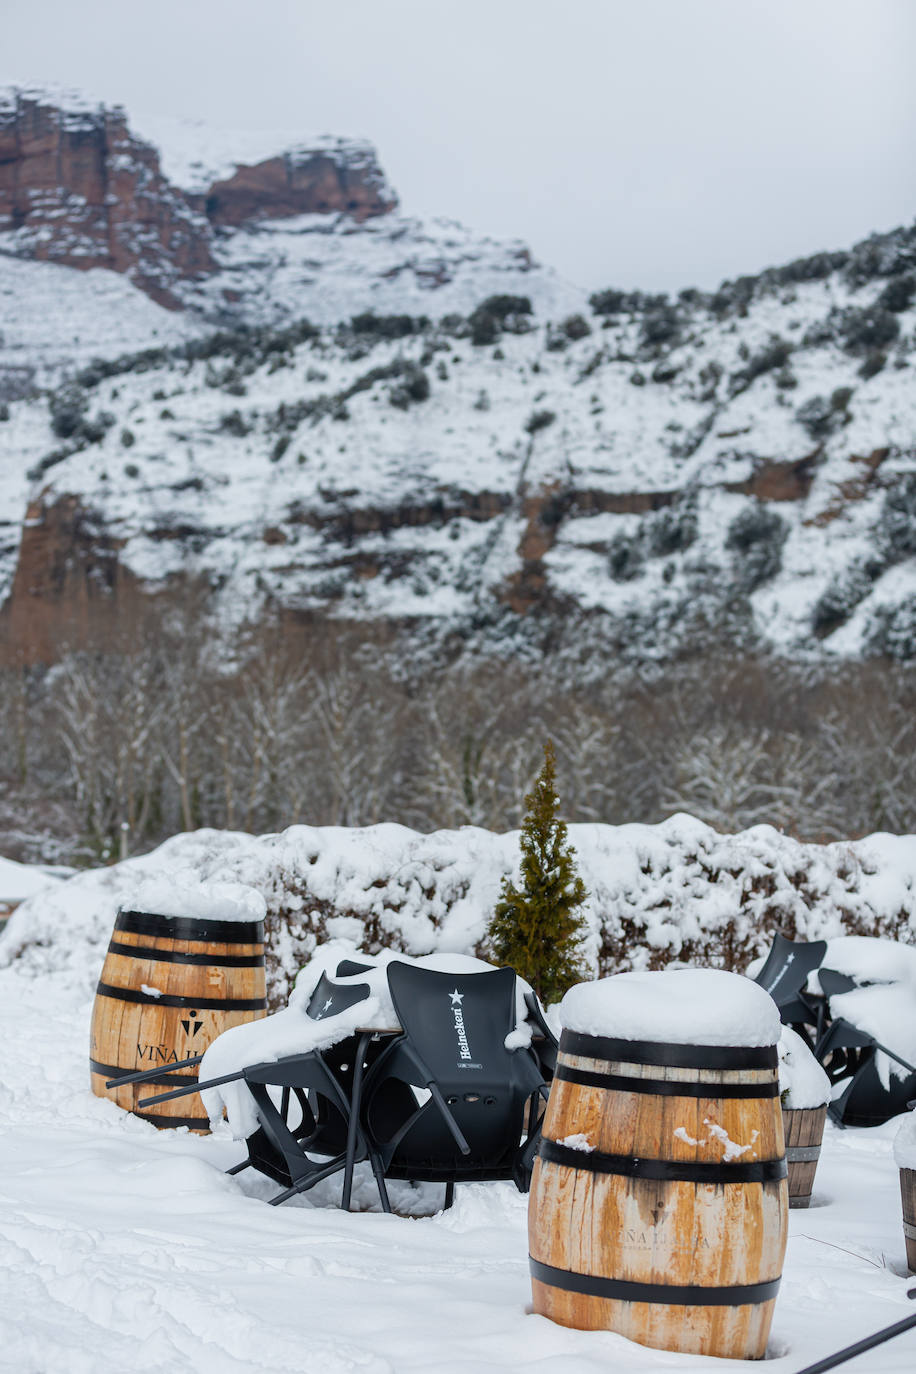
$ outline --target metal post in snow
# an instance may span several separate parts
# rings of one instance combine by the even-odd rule
[[[881,1344],[908,1329],[916,1327],[916,1315],[912,1315],[838,1352],[804,1368],[797,1374],[821,1374]],[[916,1286],[908,1291],[907,1296],[911,1299],[916,1298]]]

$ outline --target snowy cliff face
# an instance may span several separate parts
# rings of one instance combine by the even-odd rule
[[[183,311],[164,310],[114,273],[0,257],[0,407],[0,590],[2,648],[46,661],[120,599],[188,579],[208,587],[228,624],[257,614],[268,602],[289,612],[395,625],[429,642],[472,642],[482,650],[541,652],[595,664],[668,657],[715,643],[801,656],[916,655],[916,229],[904,229],[724,285],[713,295],[687,290],[675,299],[606,290],[591,298],[533,263],[523,246],[483,240],[458,226],[403,217],[365,145],[325,140],[314,157],[359,171],[360,197],[331,211],[275,200],[271,218],[241,209],[259,167],[290,197],[305,153],[270,159],[264,139],[235,153],[181,130],[162,133],[163,169],[207,231],[213,270],[170,279]],[[224,207],[206,219],[207,189],[216,186]],[[0,237],[16,249],[25,225]]]
[[[11,88],[0,90],[0,252],[81,268],[103,267],[123,274],[160,304],[176,307],[175,282],[215,270],[210,250],[211,231],[206,219],[193,211],[185,196],[162,175],[156,150],[130,132],[123,109],[94,106],[73,95],[54,100],[42,91]]]
[[[122,274],[159,305],[189,312],[199,327],[204,322],[276,322],[305,315],[329,323],[371,304],[387,309],[431,308],[435,314],[472,307],[484,296],[526,278],[526,289],[551,300],[576,296],[534,265],[524,244],[492,242],[447,222],[425,223],[396,214],[397,199],[368,141],[327,136],[305,139],[295,132],[213,132],[191,121],[148,120],[146,140],[130,130],[124,109],[97,104],[71,91],[0,87],[0,257],[38,260],[88,270],[101,267]],[[60,311],[64,332],[99,334],[91,288],[76,317]],[[20,278],[3,262],[0,291],[18,293]],[[54,359],[33,342],[25,362],[40,368]],[[0,367],[18,339],[0,341]],[[108,356],[113,350],[103,337],[95,337],[96,352]]]

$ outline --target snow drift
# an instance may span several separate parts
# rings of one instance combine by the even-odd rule
[[[323,940],[349,938],[371,953],[387,947],[415,956],[433,953],[480,953],[502,878],[517,868],[519,832],[497,834],[475,827],[421,834],[400,825],[386,824],[358,829],[298,826],[265,837],[210,829],[174,836],[148,855],[80,874],[28,899],[12,917],[0,951],[0,961],[37,974],[68,967],[89,986],[102,962],[118,907],[135,902],[152,880],[177,885],[222,882],[245,884],[263,897],[267,910],[268,984],[271,1006],[284,1006],[295,974]],[[588,892],[585,956],[597,975],[691,964],[741,970],[767,949],[775,931],[803,940],[851,935],[884,936],[916,946],[916,838],[878,834],[856,842],[824,845],[802,844],[764,825],[728,837],[681,813],[658,825],[571,825],[568,830]]]

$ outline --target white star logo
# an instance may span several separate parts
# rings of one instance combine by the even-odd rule
[[[453,1007],[457,1003],[460,1007],[464,994],[461,994],[456,988],[450,995]]]

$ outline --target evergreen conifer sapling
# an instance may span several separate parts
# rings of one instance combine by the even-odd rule
[[[568,842],[567,824],[558,817],[559,800],[555,786],[555,753],[550,740],[544,746],[544,763],[532,789],[525,798],[526,812],[521,828],[520,845],[522,853],[520,883],[517,887],[510,876],[504,879],[488,933],[489,945],[498,962],[513,967],[531,986],[544,1003],[556,1002],[575,983],[586,977],[580,946],[585,920],[578,911],[588,894],[574,863],[575,850]]]

